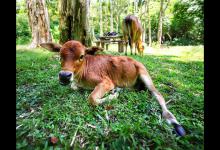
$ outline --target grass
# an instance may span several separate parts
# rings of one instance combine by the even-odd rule
[[[17,149],[69,149],[72,139],[76,133],[75,140],[73,146],[76,149],[158,149],[174,150],[183,149],[204,149],[203,143],[204,141],[204,121],[203,123],[204,114],[203,110],[204,104],[203,100],[204,98],[203,86],[204,82],[203,50],[203,46],[180,46],[160,49],[153,49],[147,48],[144,57],[136,56],[130,56],[143,63],[148,69],[158,90],[164,95],[166,101],[170,101],[167,106],[177,119],[185,127],[187,134],[185,137],[178,137],[174,134],[171,126],[169,126],[161,116],[161,110],[156,100],[145,91],[137,92],[126,89],[123,90],[118,98],[101,106],[94,108],[88,104],[87,98],[91,91],[87,90],[74,91],[68,86],[61,86],[58,82],[57,75],[60,70],[60,64],[58,55],[39,48],[30,50],[24,46],[18,45],[16,56],[16,120],[16,145]],[[52,136],[58,137],[58,141],[54,146],[47,139]],[[117,52],[107,51],[107,53],[118,54]],[[114,50],[114,46],[108,48]]]

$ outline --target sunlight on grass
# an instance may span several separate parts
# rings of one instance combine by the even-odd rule
[[[171,58],[171,60],[188,61],[203,61],[204,59],[204,47],[203,45],[195,46],[173,46],[161,48],[162,49],[157,48],[149,47],[145,44],[144,43],[145,49],[144,54],[147,55],[164,56],[178,56],[176,57]],[[118,50],[118,48],[116,44],[113,44],[109,45],[109,50],[115,52],[119,51]],[[130,48],[128,45],[128,53],[130,56]]]
[[[40,55],[48,55],[53,54],[49,51],[44,49],[39,47],[40,48],[36,48],[30,49],[29,50],[28,45],[16,45],[16,51],[19,52],[32,52],[36,53]]]
[[[172,60],[187,61],[203,61],[204,59],[204,46],[200,45],[201,46],[179,46],[167,47],[159,49],[156,49],[147,47],[146,50],[145,54],[158,55],[156,56],[161,55],[178,56],[178,57],[172,58]]]

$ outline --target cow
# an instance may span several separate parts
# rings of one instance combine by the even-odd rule
[[[52,43],[43,43],[39,45],[44,48],[54,52],[60,52],[61,70],[58,75],[60,84],[63,85],[67,85],[72,81],[71,88],[77,90],[78,88],[83,89],[89,89],[93,90],[88,97],[88,102],[93,106],[97,106],[111,99],[110,97],[117,98],[117,89],[115,94],[113,91],[118,88],[128,88],[140,90],[147,90],[148,89],[158,102],[162,109],[162,115],[166,120],[169,124],[173,125],[176,132],[178,134],[181,136],[185,135],[184,128],[180,124],[172,113],[168,109],[166,105],[165,101],[163,97],[160,93],[155,87],[151,78],[147,70],[143,64],[129,57],[125,56],[117,56],[102,54],[94,53],[102,49],[98,47],[94,47],[87,48],[78,41],[73,40],[65,42],[62,46],[58,44]],[[102,97],[110,91],[110,96],[108,97]]]
[[[143,30],[140,21],[136,16],[132,15],[129,15],[125,17],[122,22],[122,27],[123,37],[126,42],[126,49],[125,53],[127,56],[127,41],[128,41],[131,51],[131,56],[133,52],[133,48],[135,44],[135,56],[136,54],[136,49],[138,49],[138,53],[143,57],[144,47],[142,43],[142,36]]]

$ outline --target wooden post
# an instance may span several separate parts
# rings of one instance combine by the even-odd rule
[[[118,41],[118,52],[123,53],[121,52],[125,52],[124,51],[123,41]]]
[[[109,43],[106,43],[106,50],[108,50]]]
[[[105,44],[105,42],[103,41],[101,41],[101,47],[104,48]]]
[[[96,41],[96,46],[100,47],[98,46],[100,46],[100,41]]]

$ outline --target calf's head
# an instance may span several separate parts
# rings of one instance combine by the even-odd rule
[[[65,85],[69,84],[73,79],[74,75],[75,74],[80,70],[84,62],[85,56],[88,53],[92,53],[90,52],[94,51],[94,53],[99,50],[103,50],[102,48],[96,47],[94,46],[90,48],[87,48],[79,42],[77,41],[71,40],[62,45],[62,46],[58,44],[52,43],[41,43],[40,46],[50,51],[55,52],[59,52],[60,54],[61,67],[61,71],[59,73],[59,78],[60,84]]]

